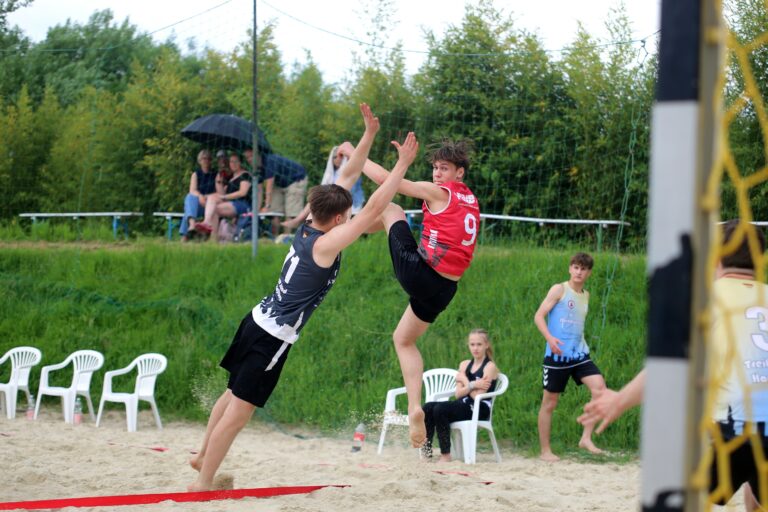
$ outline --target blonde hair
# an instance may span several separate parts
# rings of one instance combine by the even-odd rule
[[[493,361],[493,349],[489,338],[488,333],[485,329],[480,328],[476,328],[470,331],[469,336],[474,334],[479,335],[483,338],[487,345],[486,352],[486,357],[491,361]]]
[[[200,163],[203,158],[204,157],[208,157],[210,161],[211,157],[211,153],[208,149],[204,149],[199,152],[197,156],[197,161],[199,165]]]

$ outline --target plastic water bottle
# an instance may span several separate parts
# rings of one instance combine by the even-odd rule
[[[74,425],[78,425],[82,423],[82,403],[79,395],[76,399],[74,410],[73,421]]]
[[[353,442],[351,452],[359,452],[362,448],[365,438],[365,426],[363,423],[359,423],[356,428],[353,437]]]
[[[30,395],[28,399],[28,402],[26,412],[26,417],[29,421],[34,419],[34,396]]]

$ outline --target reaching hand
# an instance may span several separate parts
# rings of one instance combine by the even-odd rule
[[[562,351],[560,347],[564,345],[564,342],[555,337],[551,337],[547,342],[552,352],[557,355],[562,355]]]
[[[593,425],[600,421],[602,421],[595,432],[598,434],[602,433],[608,425],[617,419],[622,413],[619,393],[610,389],[605,389],[602,393],[584,406],[584,414],[580,415],[577,420],[581,425]]]
[[[419,145],[415,135],[413,132],[409,132],[401,146],[397,141],[392,141],[392,143],[397,149],[399,157],[399,161],[409,166],[413,163],[418,152]]]
[[[375,117],[370,108],[366,103],[360,103],[360,110],[362,114],[364,120],[366,133],[374,135],[377,133],[380,127],[379,121],[377,117]]]
[[[343,157],[350,158],[350,157],[354,151],[355,147],[349,141],[345,141],[337,147],[337,153]]]

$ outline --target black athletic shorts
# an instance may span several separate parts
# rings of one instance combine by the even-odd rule
[[[408,224],[405,220],[394,223],[390,228],[389,235],[389,246],[395,274],[402,287],[409,296],[409,302],[415,315],[424,322],[433,323],[439,314],[446,309],[457,291],[457,282],[443,277],[425,262],[418,252],[418,245],[412,234]]]
[[[250,311],[242,321],[227,352],[219,365],[230,372],[228,387],[235,396],[258,407],[263,407],[277,384],[280,374],[289,352],[291,344],[274,337],[265,331],[254,322]]]
[[[758,471],[752,446],[752,442],[748,439],[730,454],[729,460],[731,487],[731,492],[735,493],[745,481],[749,483],[755,496],[760,503],[764,503],[768,496],[761,496],[758,481]],[[720,483],[718,472],[718,455],[716,450],[710,473],[710,493],[716,490]],[[725,443],[738,436],[735,430],[735,423],[731,421],[730,423],[718,423]],[[757,433],[760,438],[764,456],[768,457],[768,438],[765,428],[765,423],[761,422],[755,424]],[[724,505],[730,499],[732,495],[728,495],[715,504]],[[743,432],[743,422],[740,426],[739,432]]]
[[[590,358],[585,359],[571,364],[565,363],[554,363],[550,357],[545,357],[542,369],[543,371],[543,388],[548,391],[554,393],[562,393],[565,389],[569,378],[572,378],[577,385],[582,385],[582,378],[594,375],[601,375],[600,370]]]

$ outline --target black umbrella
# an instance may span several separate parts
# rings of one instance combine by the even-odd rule
[[[252,146],[253,142],[254,123],[234,115],[222,114],[212,114],[197,119],[180,131],[183,136],[197,142],[216,148],[228,148],[241,150]],[[262,130],[257,129],[258,138],[257,139],[259,153],[271,153],[272,150]]]

